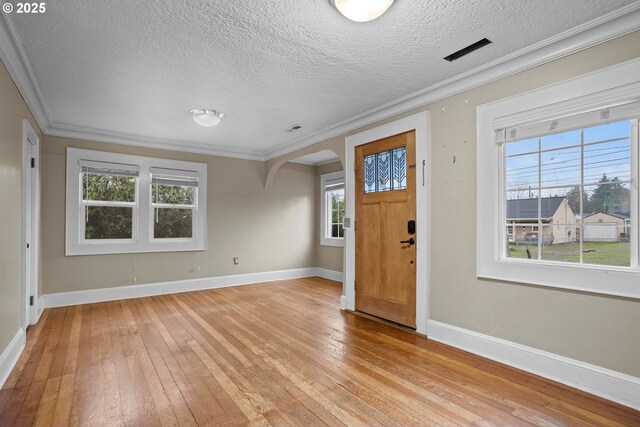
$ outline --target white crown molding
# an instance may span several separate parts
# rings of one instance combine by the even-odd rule
[[[26,335],[23,328],[19,328],[19,329],[7,346],[0,355],[0,388],[1,390],[18,360],[26,343]]]
[[[6,66],[19,91],[23,97],[27,105],[34,117],[42,132],[50,126],[52,122],[51,114],[43,97],[30,62],[27,56],[10,14],[2,13],[2,18],[0,18],[0,57]]]
[[[427,326],[427,334],[428,338],[472,353],[556,381],[632,408],[640,410],[640,378],[618,372],[573,359],[476,332],[433,320],[429,320]]]
[[[616,38],[640,29],[640,0],[624,7],[508,55],[426,88],[395,100],[294,141],[281,144],[273,149],[263,153],[267,160],[279,157],[322,141],[339,136],[426,105],[561,58]]]
[[[210,147],[206,145],[139,136],[55,122],[42,95],[29,60],[9,14],[4,13],[0,23],[0,56],[44,134],[48,135],[143,147],[262,161],[272,159],[417,108],[568,55],[640,29],[640,0],[622,8],[528,47],[469,71],[393,101],[296,140],[283,143],[270,150],[263,152],[222,147]]]
[[[79,139],[123,145],[175,151],[252,160],[265,161],[263,153],[251,150],[239,150],[227,147],[213,146],[186,142],[180,143],[174,140],[159,138],[145,137],[93,128],[77,126],[69,124],[61,123],[56,122],[43,131],[46,135],[76,139]]]

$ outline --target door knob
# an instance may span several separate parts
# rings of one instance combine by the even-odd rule
[[[405,244],[413,245],[415,244],[415,240],[413,237],[407,240],[400,241],[400,243]]]

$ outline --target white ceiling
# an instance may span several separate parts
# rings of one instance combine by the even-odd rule
[[[181,146],[262,157],[344,120],[530,46],[628,4],[633,0],[399,0],[379,19],[366,24],[353,23],[340,15],[327,0],[246,0],[224,1],[164,0],[145,1],[59,0],[47,3],[47,13],[40,15],[11,15],[37,83],[53,128],[86,131],[103,140],[115,136],[145,141],[170,141]],[[223,122],[215,128],[201,128],[192,121],[187,110],[200,107],[217,109],[227,114]],[[441,58],[484,37],[495,43],[451,64]],[[304,127],[293,133],[284,132],[293,123]]]

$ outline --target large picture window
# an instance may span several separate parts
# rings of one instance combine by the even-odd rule
[[[478,107],[477,212],[477,276],[484,278],[640,298],[639,178],[640,61],[633,61],[581,77]]]
[[[80,255],[137,252],[205,250],[206,237],[206,165],[202,164],[69,148],[67,152],[67,192],[66,255]]]
[[[327,246],[343,246],[344,238],[344,229],[343,225],[345,209],[345,196],[344,173],[341,171],[322,175],[321,180],[321,244]]]

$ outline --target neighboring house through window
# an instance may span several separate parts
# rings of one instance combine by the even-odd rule
[[[207,169],[205,164],[69,148],[67,152],[66,239],[66,255],[80,255],[143,252],[205,250],[206,241],[206,185]]]
[[[328,246],[343,246],[344,238],[344,231],[343,224],[345,208],[344,205],[345,196],[344,171],[340,171],[321,175],[321,244]]]

